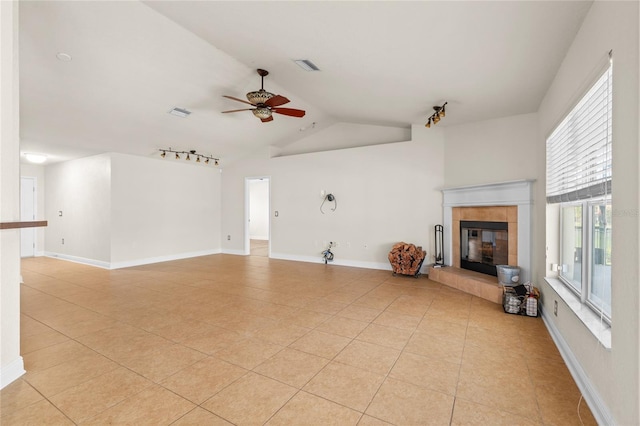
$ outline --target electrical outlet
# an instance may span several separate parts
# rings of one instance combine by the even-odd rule
[[[557,316],[558,308],[558,304],[557,300],[554,300],[554,315]]]
[[[64,243],[64,238],[62,238],[61,243],[63,246],[65,242]]]
[[[231,240],[231,236],[229,235],[227,235],[227,240],[230,241]]]

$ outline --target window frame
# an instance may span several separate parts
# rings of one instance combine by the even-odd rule
[[[547,153],[546,162],[547,192],[547,204],[554,204],[558,206],[559,227],[557,236],[558,260],[560,264],[557,275],[558,282],[579,300],[581,305],[592,311],[604,322],[610,326],[612,321],[611,294],[612,281],[609,273],[608,281],[599,281],[610,287],[601,294],[609,294],[608,304],[604,297],[593,301],[592,293],[596,268],[593,262],[596,257],[594,239],[595,206],[606,205],[605,210],[611,210],[613,205],[611,192],[612,172],[611,152],[613,147],[612,123],[613,119],[612,106],[613,65],[610,51],[606,66],[601,66],[596,76],[577,101],[548,135],[546,139]],[[569,265],[564,251],[568,242],[575,247],[575,242],[565,241],[565,208],[582,206],[582,221],[580,259],[580,283],[568,276],[563,276],[565,265]],[[584,151],[585,146],[591,147],[600,146],[605,150],[597,155],[604,157],[588,157],[584,159],[589,165],[594,159],[605,168],[590,169],[580,167],[578,173],[593,170],[590,174],[596,173],[596,179],[560,181],[569,183],[563,187],[557,184],[565,175],[556,171],[555,165],[578,161],[582,158],[576,153],[566,154],[576,147],[580,153],[593,155],[598,151]],[[565,135],[575,123],[574,117],[581,117],[593,108],[597,109],[602,114],[589,117],[592,121],[605,120],[606,132],[603,145],[589,145],[593,139],[583,139],[593,134],[580,132],[572,139]],[[606,75],[608,80],[606,90],[607,101],[601,106],[584,100],[590,99],[594,90],[602,88],[601,83]],[[612,261],[607,262],[607,248],[611,241],[606,237],[611,234],[611,227],[605,227],[603,266],[611,268]],[[572,263],[575,272],[577,257],[574,253]],[[560,145],[553,139],[562,136]],[[585,110],[579,109],[585,105],[589,107]],[[576,164],[584,165],[584,161]]]

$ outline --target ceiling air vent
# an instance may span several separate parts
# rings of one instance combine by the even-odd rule
[[[184,118],[188,117],[191,113],[192,112],[185,109],[176,107],[174,107],[174,108],[167,112],[170,114],[180,117]]]
[[[306,71],[318,71],[320,70],[314,63],[309,60],[305,59],[301,59],[293,61],[299,66]]]

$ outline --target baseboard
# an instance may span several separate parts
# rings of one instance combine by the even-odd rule
[[[206,250],[182,253],[148,258],[137,259],[128,261],[114,262],[110,264],[110,269],[118,269],[137,266],[150,264],[185,259],[222,253],[220,249],[215,249],[213,250]]]
[[[216,249],[214,250],[207,250],[190,252],[146,258],[117,262],[112,262],[112,263],[63,254],[50,252],[45,252],[46,256],[88,265],[95,266],[106,269],[118,269],[143,265],[190,258],[222,253],[220,249]]]
[[[345,259],[335,259],[327,264],[333,265],[354,267],[361,268],[392,271],[391,265],[387,262],[384,263],[378,262],[361,261]],[[322,256],[304,256],[279,253],[271,253],[270,257],[274,259],[296,261],[315,263],[324,263]],[[426,272],[426,268],[422,269]]]
[[[44,255],[48,257],[56,258],[69,261],[82,264],[99,267],[105,269],[111,269],[111,266],[109,262],[102,261],[64,254],[44,251]]]
[[[250,254],[244,250],[228,249],[222,249],[221,253],[225,254],[238,255],[245,256]]]
[[[569,370],[591,411],[594,417],[599,425],[614,425],[614,420],[607,406],[591,382],[567,343],[545,310],[540,306],[543,321],[547,328]]]
[[[23,358],[20,356],[10,363],[4,366],[0,367],[0,389],[4,389],[3,388],[16,380],[24,374],[25,374]]]

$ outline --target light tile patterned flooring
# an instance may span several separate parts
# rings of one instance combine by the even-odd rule
[[[23,260],[22,310],[21,323],[22,349],[27,374],[1,391],[1,425],[36,424],[226,425],[231,424],[358,425],[464,425],[565,425],[596,424],[584,400],[577,415],[580,393],[540,319],[504,314],[499,306],[420,277],[393,277],[391,272],[276,260],[255,256],[215,255],[111,271],[44,257]]]

